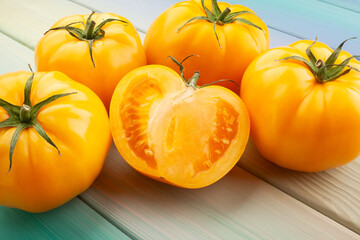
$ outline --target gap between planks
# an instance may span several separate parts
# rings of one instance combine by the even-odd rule
[[[343,1],[333,0],[316,0],[318,1],[326,3],[330,5],[332,5],[343,9],[357,13],[360,13],[360,6],[354,9],[350,8],[353,7],[354,7],[355,4],[359,4],[359,2],[357,2],[354,0],[347,0]],[[337,4],[340,3],[342,4]]]

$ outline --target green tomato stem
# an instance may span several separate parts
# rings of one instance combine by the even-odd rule
[[[31,120],[31,107],[29,105],[23,104],[20,109],[19,118],[20,118],[20,122],[25,123],[29,123]]]
[[[324,66],[324,62],[320,59],[318,59],[315,64],[316,67],[320,69],[321,68]]]
[[[90,24],[87,29],[86,34],[86,39],[92,40],[93,39],[94,31],[95,23],[96,25],[95,21],[92,20]]]
[[[231,11],[229,8],[226,8],[220,15],[218,18],[217,24],[223,25],[224,24],[223,22],[228,15]]]
[[[190,86],[194,88],[197,88],[197,82],[200,77],[200,72],[196,71],[195,71],[194,75],[190,78],[188,82],[188,86]]]

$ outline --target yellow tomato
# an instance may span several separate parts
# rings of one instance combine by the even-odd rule
[[[243,153],[248,140],[250,127],[248,113],[244,104],[236,94],[225,88],[218,86],[197,87],[196,82],[200,73],[195,73],[193,78],[187,83],[172,69],[158,65],[150,65],[136,69],[129,73],[119,82],[112,99],[110,110],[110,123],[114,141],[121,154],[128,163],[138,171],[159,181],[186,188],[200,188],[212,184],[224,176],[236,163]]]
[[[282,47],[270,50],[252,62],[244,76],[241,91],[241,95],[249,110],[251,121],[251,135],[257,147],[265,158],[283,167],[300,171],[313,172],[320,171],[342,165],[356,158],[360,153],[360,73],[348,67],[351,66],[360,69],[360,63],[348,53],[341,50],[343,42],[335,52],[325,44],[317,42],[312,46],[310,40],[303,40],[294,43],[287,47]]]
[[[59,206],[86,190],[92,183],[98,175],[102,167],[111,143],[111,138],[107,112],[101,100],[88,88],[72,80],[62,73],[58,72],[39,72],[34,74],[32,88],[29,84],[32,74],[28,72],[22,71],[6,74],[0,76],[0,85],[4,86],[0,90],[0,204],[9,207],[19,208],[31,212],[44,212]],[[25,84],[27,89],[24,94]],[[47,99],[55,95],[55,98]]]
[[[270,37],[268,29],[264,22],[250,9],[244,6],[238,5],[231,5],[227,3],[207,0],[203,3],[199,0],[191,0],[178,3],[168,9],[155,20],[147,32],[144,43],[147,59],[149,64],[159,64],[167,66],[177,71],[177,66],[173,64],[171,60],[168,56],[172,56],[178,59],[183,59],[190,55],[197,55],[200,57],[195,57],[187,60],[184,64],[186,78],[190,78],[193,71],[201,71],[200,85],[213,82],[220,79],[232,79],[240,85],[243,74],[249,64],[256,56],[269,48]],[[227,87],[238,94],[237,86],[229,82],[222,82],[217,84]]]
[[[101,14],[95,13],[91,15],[77,15],[64,18],[55,23],[52,27],[41,39],[38,43],[35,50],[35,61],[38,71],[60,71],[64,73],[74,80],[79,82],[87,86],[95,92],[102,100],[107,109],[109,106],[112,94],[118,82],[127,72],[140,66],[146,65],[146,59],[144,50],[138,34],[136,30],[128,20],[120,16],[109,13]]]

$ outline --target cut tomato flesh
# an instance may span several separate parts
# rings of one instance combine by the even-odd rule
[[[173,168],[184,167],[185,171],[180,171],[180,174],[184,174],[190,177],[196,177],[202,172],[209,170],[224,154],[237,134],[238,130],[238,114],[230,104],[217,97],[210,99],[199,99],[203,97],[192,96],[185,92],[165,98],[161,89],[150,80],[146,80],[135,86],[125,99],[121,114],[127,143],[135,155],[146,162],[148,166],[153,169],[157,169],[160,161],[162,166],[173,165],[165,168],[169,169],[169,174],[174,175],[170,172],[177,172]],[[149,127],[151,127],[149,123],[152,104],[158,100],[160,101],[158,108],[161,113],[161,108],[170,110],[163,115],[159,114],[161,125],[167,128],[162,135],[160,130],[156,136],[164,140],[156,143],[164,146],[157,149],[162,149],[162,153],[157,155],[165,157],[162,159],[155,159],[155,147],[150,145]],[[187,101],[179,101],[175,98],[183,98],[183,94]],[[211,105],[211,107],[203,106],[204,105]],[[201,115],[197,115],[200,111]]]
[[[223,101],[219,100],[216,107],[217,107],[216,118],[213,123],[215,127],[212,135],[209,139],[209,153],[206,160],[205,158],[202,165],[197,165],[196,172],[200,172],[208,169],[213,166],[214,163],[221,158],[230,145],[232,141],[236,136],[238,131],[238,114],[231,105]]]
[[[148,139],[147,131],[148,127],[149,115],[151,108],[153,102],[160,98],[164,98],[160,87],[150,80],[142,82],[135,86],[129,94],[124,101],[124,104],[121,108],[120,116],[123,122],[125,133],[126,140],[128,144],[136,156],[144,160],[150,168],[157,169],[157,163],[154,158],[154,154],[153,149],[149,146]]]
[[[237,162],[244,151],[249,135],[249,117],[245,106],[239,97],[229,90],[218,86],[210,86],[202,88],[197,88],[186,86],[181,78],[173,71],[161,66],[146,66],[129,74],[121,80],[113,96],[110,117],[115,144],[126,161],[138,171],[160,181],[187,188],[197,188],[206,186],[215,182],[225,175]]]

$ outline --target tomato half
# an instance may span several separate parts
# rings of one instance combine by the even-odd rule
[[[251,63],[244,76],[241,91],[241,96],[248,107],[251,119],[251,135],[257,147],[264,157],[280,166],[295,170],[310,172],[320,171],[342,165],[356,158],[360,153],[360,73],[355,70],[349,68],[349,66],[360,70],[360,63],[348,53],[341,50],[342,45],[335,51],[326,45],[318,42],[312,45],[312,41],[303,40],[294,43],[287,47],[276,48],[271,50],[259,57]]]
[[[64,74],[59,72],[39,72],[34,74],[33,81],[29,91],[29,80],[32,74],[28,72],[23,71],[0,75],[0,86],[5,86],[0,89],[0,205],[17,208],[31,212],[44,212],[59,206],[73,198],[87,189],[98,175],[102,167],[111,143],[111,137],[107,112],[101,100],[90,89],[79,83],[72,80]],[[26,85],[28,94],[24,97],[24,89]]]
[[[192,58],[183,63],[186,70],[185,75],[189,79],[194,71],[201,71],[202,78],[198,80],[200,85],[213,82],[220,79],[230,79],[235,81],[240,85],[243,74],[250,63],[257,55],[268,49],[270,40],[268,28],[262,20],[250,9],[244,6],[238,5],[233,5],[223,2],[218,3],[209,0],[205,1],[203,6],[201,0],[191,0],[178,3],[168,9],[159,16],[152,24],[146,34],[144,43],[148,64],[159,64],[167,66],[177,71],[179,71],[168,56],[170,55],[178,59],[183,59],[190,55],[198,55],[199,57]],[[228,82],[222,82],[218,85],[223,85],[237,93],[239,92],[235,85]]]
[[[192,78],[192,85],[187,84],[176,72],[169,68],[158,65],[149,65],[134,70],[128,74],[119,82],[112,99],[110,110],[110,123],[114,141],[123,158],[133,167],[140,172],[157,180],[185,188],[200,188],[214,183],[226,174],[234,166],[241,156],[247,143],[249,135],[249,119],[246,107],[238,96],[228,89],[218,86],[211,86],[199,88],[195,85],[198,77]]]
[[[102,100],[106,108],[109,107],[112,94],[119,80],[128,72],[140,66],[146,65],[146,56],[139,36],[136,30],[128,20],[115,14],[107,13],[102,14],[96,13],[89,15],[78,15],[66,17],[56,22],[48,32],[41,38],[36,47],[35,52],[35,61],[38,71],[59,71],[64,73],[74,80],[79,82],[87,86],[95,92]]]

